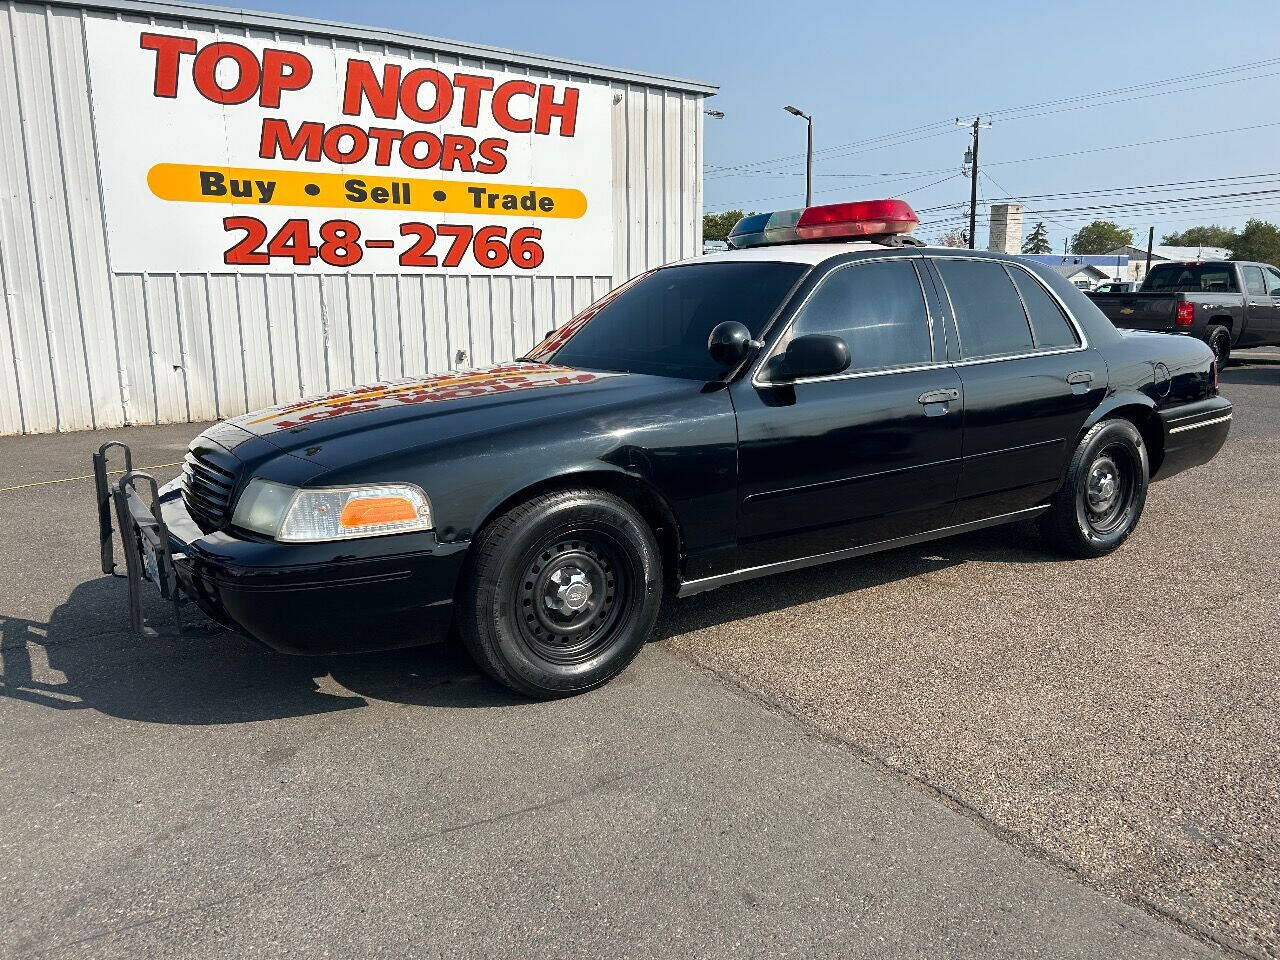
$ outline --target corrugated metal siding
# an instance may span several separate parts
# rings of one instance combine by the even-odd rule
[[[530,68],[513,59],[475,59],[419,48],[220,25],[219,32],[402,56],[454,66],[487,68],[608,86],[614,91],[613,150],[615,249],[613,276],[511,277],[421,275],[116,274],[109,267],[90,106],[84,28],[87,17],[114,16],[165,26],[194,25],[193,21],[119,14],[60,5],[0,4],[0,355],[0,435],[222,418],[310,394],[381,379],[508,360],[526,350],[551,328],[626,278],[653,266],[700,252],[703,93]]]

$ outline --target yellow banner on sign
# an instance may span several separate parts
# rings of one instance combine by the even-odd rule
[[[245,205],[318,207],[375,210],[405,210],[463,214],[576,219],[586,213],[586,196],[578,189],[529,185],[304,172],[286,170],[163,163],[152,166],[146,178],[152,193],[165,201],[231,203]]]

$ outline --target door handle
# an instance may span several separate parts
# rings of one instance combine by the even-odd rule
[[[951,388],[925,392],[918,397],[918,403],[925,405],[948,402],[959,400],[960,396],[959,390]]]
[[[1093,375],[1092,371],[1077,371],[1070,374],[1066,379],[1068,384],[1076,385],[1079,384],[1087,384],[1093,382]]]

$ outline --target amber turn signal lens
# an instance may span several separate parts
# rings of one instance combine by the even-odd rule
[[[407,499],[400,497],[373,497],[352,499],[345,504],[342,510],[339,522],[341,527],[348,529],[409,521],[413,521],[417,516],[414,505]]]

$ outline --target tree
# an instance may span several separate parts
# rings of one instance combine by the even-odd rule
[[[1270,222],[1258,219],[1249,219],[1232,246],[1233,259],[1262,262],[1280,266],[1280,228]]]
[[[1071,252],[1078,254],[1103,254],[1123,246],[1132,245],[1135,239],[1132,230],[1123,228],[1111,221],[1096,220],[1083,227],[1071,240]]]
[[[1052,249],[1047,236],[1047,229],[1043,221],[1037,222],[1031,233],[1024,242],[1021,249],[1022,253],[1039,255],[1051,253]]]
[[[1233,250],[1240,237],[1239,232],[1230,228],[1214,225],[1191,227],[1179,233],[1166,234],[1161,241],[1162,245],[1196,247],[1202,246],[1223,248]]]
[[[968,235],[966,230],[959,228],[955,228],[941,235],[938,241],[938,245],[944,247],[967,248],[969,247]]]
[[[742,210],[729,210],[719,213],[712,213],[704,214],[703,223],[703,240],[725,241],[732,229],[745,214]]]

